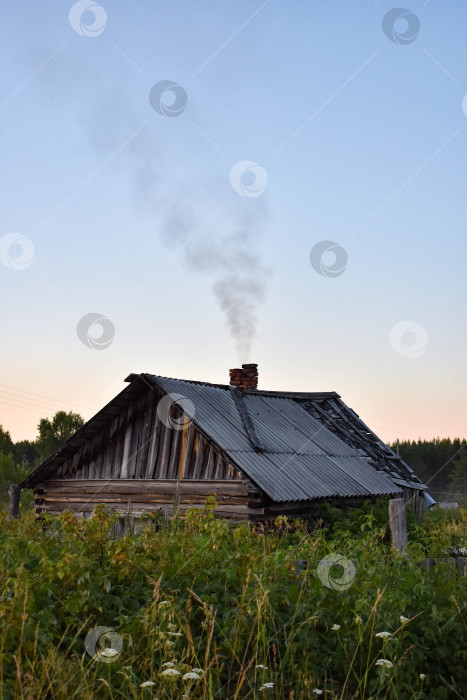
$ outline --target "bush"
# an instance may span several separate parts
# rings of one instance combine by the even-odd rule
[[[465,579],[458,578],[454,566],[441,564],[428,572],[418,565],[419,546],[430,555],[437,550],[443,515],[437,515],[439,529],[433,528],[432,516],[417,526],[421,544],[413,543],[404,557],[394,552],[386,540],[385,529],[376,510],[348,511],[332,534],[327,528],[312,531],[299,522],[277,521],[277,533],[213,518],[213,503],[203,510],[190,512],[185,520],[174,520],[168,525],[150,521],[135,535],[115,539],[111,535],[114,518],[100,506],[89,520],[76,519],[70,512],[38,522],[29,514],[14,522],[1,516],[0,564],[2,632],[0,638],[0,698],[183,698],[267,698],[295,700],[320,697],[351,699],[462,697],[467,683],[465,633]],[[337,564],[332,578],[324,580],[317,565],[334,552],[354,563],[344,587],[338,588],[342,572]],[[447,520],[451,538],[465,536],[466,513]],[[100,650],[98,638],[115,649]],[[111,632],[90,632],[97,627],[111,628]],[[302,569],[297,560],[307,560],[308,566]]]

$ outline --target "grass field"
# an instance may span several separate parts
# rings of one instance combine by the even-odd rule
[[[328,508],[320,522],[308,523],[280,519],[269,529],[241,524],[234,525],[212,517],[212,502],[201,512],[192,512],[187,519],[166,523],[151,519],[140,532],[117,539],[111,537],[112,517],[100,506],[91,520],[76,520],[70,513],[38,523],[30,513],[14,521],[1,514],[0,571],[1,588],[0,609],[0,698],[54,699],[129,698],[267,698],[271,699],[340,698],[462,698],[467,695],[466,582],[450,563],[440,563],[428,572],[418,563],[426,557],[451,557],[466,547],[467,511],[426,513],[422,524],[409,517],[409,547],[403,557],[390,549],[385,503],[343,513]]]

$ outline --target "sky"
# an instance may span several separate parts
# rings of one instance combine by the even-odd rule
[[[17,440],[35,438],[38,420],[63,409],[89,418],[125,387],[124,378],[133,371],[228,384],[228,370],[246,361],[259,363],[259,389],[337,392],[383,440],[466,436],[467,199],[465,195],[467,152],[466,4],[460,1],[414,0],[401,9],[386,0],[202,1],[101,0],[31,2],[18,0],[3,7],[0,25],[3,73],[0,91],[1,202],[0,239],[0,424]]]

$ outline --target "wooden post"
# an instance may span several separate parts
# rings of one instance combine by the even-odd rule
[[[404,499],[403,498],[389,499],[389,522],[393,547],[398,551],[402,553],[406,547],[408,539],[407,534],[406,515]]]
[[[18,518],[19,516],[19,508],[20,500],[21,488],[15,484],[11,484],[9,490],[9,517]]]

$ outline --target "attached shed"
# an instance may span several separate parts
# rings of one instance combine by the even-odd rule
[[[215,494],[218,504],[216,515],[241,520],[268,520],[283,514],[306,517],[316,515],[324,501],[340,505],[355,505],[366,500],[387,496],[413,502],[416,511],[421,512],[425,487],[406,463],[389,449],[334,392],[282,392],[257,390],[257,365],[245,365],[230,372],[230,384],[217,384],[168,378],[149,374],[132,374],[126,379],[128,386],[72,436],[62,447],[23,481],[20,487],[34,489],[36,513],[58,513],[66,509],[87,516],[100,502],[121,513],[130,509],[134,517],[159,510],[171,516],[176,509],[182,518],[188,508],[203,506],[207,496]]]

